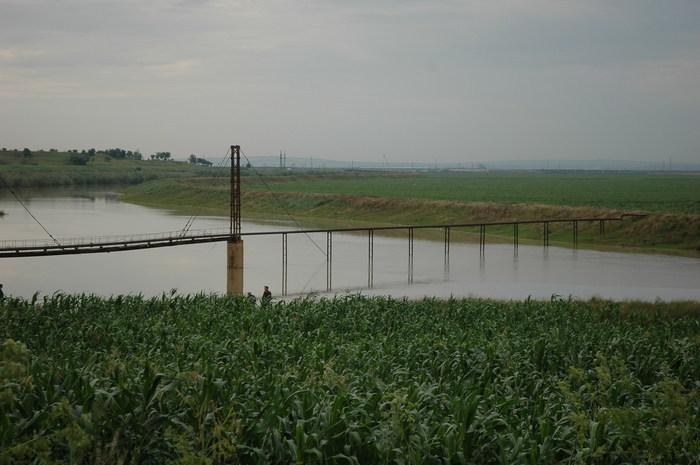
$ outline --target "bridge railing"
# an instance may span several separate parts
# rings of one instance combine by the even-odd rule
[[[85,237],[57,238],[55,241],[47,239],[36,239],[8,240],[0,241],[0,249],[36,249],[62,247],[71,248],[85,246],[92,246],[149,242],[179,241],[194,237],[211,236],[219,236],[229,234],[229,229],[225,228],[216,228],[212,229],[201,229],[184,231],[172,231],[155,233]]]

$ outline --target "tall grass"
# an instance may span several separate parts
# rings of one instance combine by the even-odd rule
[[[257,308],[245,298],[208,295],[174,296],[146,299],[139,296],[101,297],[57,294],[40,302],[6,298],[0,305],[0,386],[0,463],[458,463],[694,463],[700,453],[700,320],[693,318],[636,317],[613,303],[559,300],[511,302],[469,299],[426,299],[415,301],[377,297],[349,296],[317,300],[303,299]]]

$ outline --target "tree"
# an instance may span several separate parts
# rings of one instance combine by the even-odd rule
[[[212,164],[211,162],[203,158],[197,157],[196,155],[192,154],[188,157],[189,164],[190,163],[191,164],[207,166],[211,166]]]
[[[110,149],[104,150],[104,153],[109,156],[116,159],[122,159],[126,158],[127,154],[128,153],[124,150],[119,148],[113,148],[115,149]]]
[[[68,158],[68,163],[74,165],[86,165],[90,159],[91,157],[89,154],[85,153],[72,153]]]
[[[32,153],[30,149],[29,148],[25,148],[24,147],[23,152],[24,157],[32,157]]]

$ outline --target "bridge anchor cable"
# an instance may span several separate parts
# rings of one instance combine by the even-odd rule
[[[62,247],[58,240],[54,238],[54,237],[47,229],[34,215],[19,198],[18,196],[5,180],[5,179],[0,176],[0,180],[2,181],[3,185],[5,185],[13,196],[20,204],[24,209],[31,217],[46,233],[52,240],[57,246]]]
[[[248,165],[253,171],[257,177],[262,183],[278,204],[297,227],[301,231],[302,231],[310,242],[327,258],[327,254],[308,234],[301,226],[294,217],[288,210],[278,197],[272,190],[269,186],[265,181],[261,175],[254,167],[244,152],[241,151],[242,156],[244,157]]]

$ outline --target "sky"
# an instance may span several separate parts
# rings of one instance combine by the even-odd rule
[[[700,162],[700,0],[57,0],[0,0],[0,148],[60,149],[119,148],[150,154],[169,150],[175,158],[225,156],[231,144],[240,145],[245,156],[277,155],[283,149],[288,156],[345,161],[459,163],[513,160],[614,160]]]

